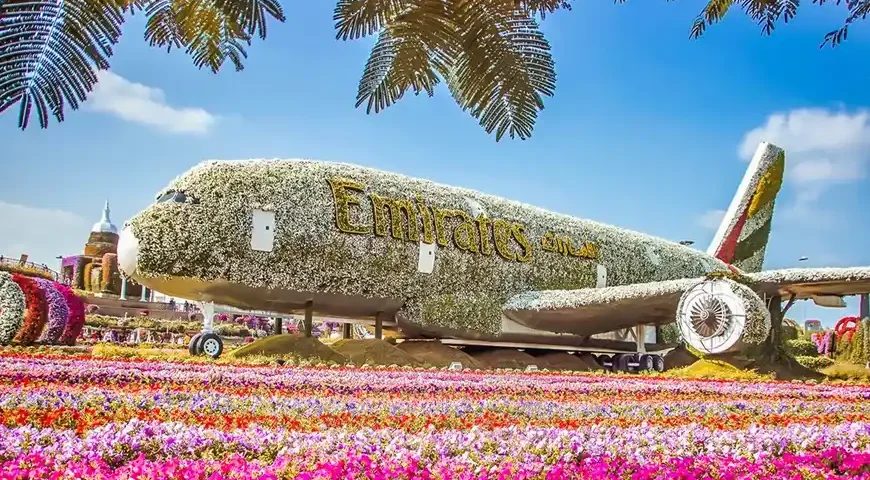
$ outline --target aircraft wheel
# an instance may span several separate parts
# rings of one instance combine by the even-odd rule
[[[614,359],[611,355],[601,354],[603,355],[598,355],[596,359],[599,365],[606,370],[613,371],[614,363]]]
[[[614,371],[627,372],[629,371],[628,363],[631,359],[632,355],[628,354],[620,354],[615,356],[613,361],[614,363]]]
[[[199,333],[194,335],[191,339],[188,348],[190,356],[197,356],[201,354],[201,350],[200,341],[202,337],[202,333]]]
[[[207,356],[216,359],[220,356],[223,350],[223,343],[221,339],[217,334],[211,333],[205,333],[200,340],[200,351]]]
[[[639,356],[639,362],[638,371],[652,371],[654,368],[654,360],[652,355],[644,354]]]
[[[655,371],[660,373],[664,371],[665,367],[665,365],[664,358],[660,355],[653,355],[653,359],[654,369]]]

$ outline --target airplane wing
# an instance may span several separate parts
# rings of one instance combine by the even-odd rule
[[[633,327],[639,324],[663,324],[675,321],[675,311],[684,292],[705,279],[697,278],[608,287],[567,290],[532,291],[513,296],[503,307],[503,315],[514,322],[531,329],[579,335],[589,335]]]
[[[770,295],[780,295],[785,301],[792,298],[799,299],[807,299],[819,296],[846,296],[870,293],[870,267],[854,267],[850,268],[811,268],[772,270],[745,274],[756,283],[755,287],[756,291]]]

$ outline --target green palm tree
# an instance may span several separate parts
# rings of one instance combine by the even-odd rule
[[[539,29],[538,20],[560,9],[570,9],[570,0],[338,0],[334,14],[338,39],[349,40],[378,35],[359,84],[356,106],[366,105],[367,112],[380,112],[409,93],[433,95],[437,84],[444,82],[459,106],[475,118],[488,133],[495,132],[496,141],[505,136],[529,139],[545,96],[553,96],[556,76],[549,44]],[[119,38],[126,15],[141,11],[147,18],[145,38],[153,47],[184,48],[198,68],[207,67],[217,73],[227,60],[240,71],[254,35],[265,39],[267,19],[285,20],[279,0],[0,0],[0,112],[19,104],[19,127],[26,129],[34,109],[41,127],[46,128],[52,116],[62,122],[65,105],[77,110],[97,81],[96,71],[109,68],[108,58]],[[691,29],[691,37],[699,37],[709,25],[719,22],[735,4],[770,34],[779,20],[789,21],[796,13],[799,0],[710,0]],[[850,14],[842,28],[827,35],[824,42],[835,45],[844,40],[849,26],[870,12],[870,0],[845,0]]]

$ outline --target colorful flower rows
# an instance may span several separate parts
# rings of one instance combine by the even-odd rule
[[[20,344],[28,345],[38,341],[44,343],[59,343],[67,345],[74,345],[84,325],[84,303],[68,286],[42,278],[30,277],[16,273],[12,274],[0,270],[0,345],[10,344],[13,340]]]
[[[0,354],[0,479],[74,479],[396,479],[463,480],[596,478],[611,479],[712,478],[870,479],[870,387],[851,385],[815,385],[783,382],[749,383],[670,380],[644,377],[334,368],[296,368],[126,361]]]

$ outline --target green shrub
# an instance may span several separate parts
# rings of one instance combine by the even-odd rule
[[[783,324],[781,328],[782,337],[785,341],[798,339],[800,335],[798,329],[791,325]]]
[[[800,338],[785,341],[786,351],[793,356],[816,357],[818,356],[818,346],[811,340]]]
[[[830,358],[826,357],[814,356],[796,356],[795,359],[797,362],[806,367],[811,369],[818,370],[828,367],[834,364],[834,360]]]
[[[660,330],[661,338],[657,340],[661,343],[680,343],[682,339],[679,330],[679,328],[676,323],[670,323],[661,326]]]

